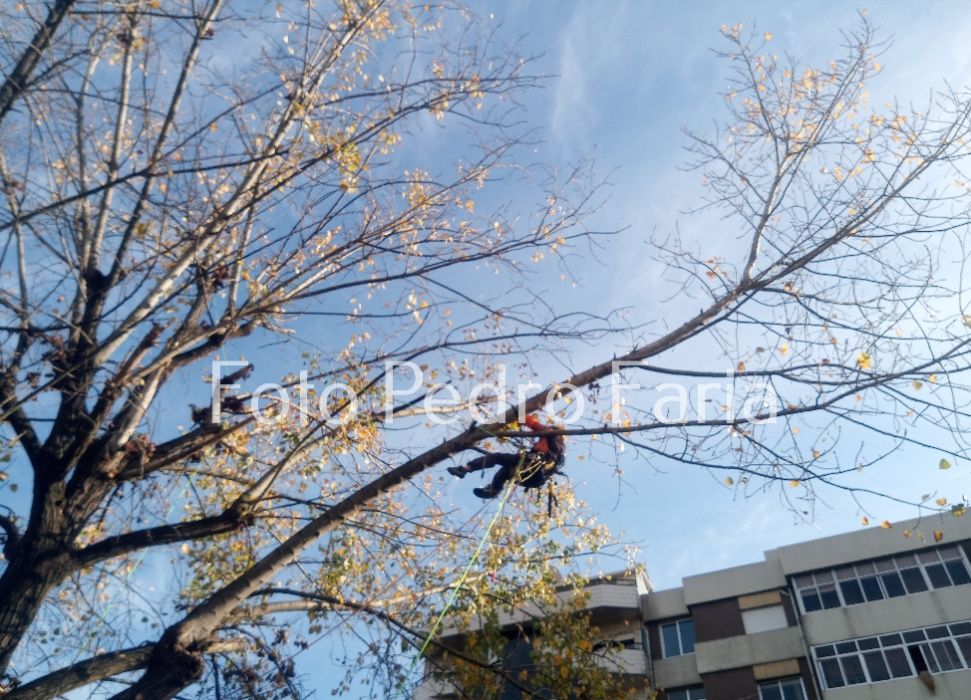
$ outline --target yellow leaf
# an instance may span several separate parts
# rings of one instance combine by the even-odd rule
[[[765,32],[763,35],[765,41],[769,41],[771,40],[773,36],[771,32]]]
[[[218,131],[218,127],[217,123],[213,122],[214,123],[210,124],[209,129],[212,133]]]
[[[872,366],[872,359],[868,352],[861,352],[856,361],[856,364],[859,369],[864,370],[870,369]]]
[[[745,363],[741,361],[737,363],[736,370],[737,372],[741,373],[745,372],[746,368],[746,367]]]
[[[886,529],[890,529],[892,528],[892,524],[887,520],[883,520],[881,524],[881,528]]]
[[[726,477],[724,481],[725,485],[727,486],[731,486],[735,483],[732,477]]]
[[[818,460],[821,455],[820,451],[816,449],[812,449],[812,455],[814,460]]]
[[[936,373],[929,375],[928,380],[932,383],[936,383],[937,381],[937,377]]]
[[[913,381],[912,385],[915,390],[920,391],[923,385],[922,381],[916,380],[914,381]]]
[[[940,542],[942,541],[944,537],[944,533],[940,530],[935,530],[933,533],[934,541],[936,542]]]
[[[905,529],[902,534],[905,538],[909,538],[911,535],[912,534],[910,530],[909,529]]]
[[[798,479],[794,479],[789,482],[789,486],[793,488],[799,487],[801,483]]]
[[[861,519],[861,523],[864,527],[865,526],[869,525],[869,520],[867,516],[863,516]]]
[[[785,356],[789,351],[789,347],[788,343],[783,343],[783,344],[779,346],[778,351],[780,355]]]
[[[945,497],[941,497],[935,501],[936,504],[942,507],[946,505],[947,503],[947,498]]]
[[[951,468],[952,464],[946,459],[942,458],[939,463],[939,468],[942,470],[946,470],[950,468]]]

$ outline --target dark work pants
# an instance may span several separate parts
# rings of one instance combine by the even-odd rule
[[[528,453],[524,455],[516,453],[491,453],[477,458],[467,463],[466,468],[471,472],[481,471],[496,466],[501,466],[493,477],[490,488],[496,492],[501,492],[508,481],[515,476],[517,466],[523,461],[520,467],[523,477],[520,482],[527,489],[542,486],[547,480],[548,472],[540,463],[536,456]]]

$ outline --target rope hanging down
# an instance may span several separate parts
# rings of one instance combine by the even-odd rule
[[[506,485],[498,506],[475,550],[471,558],[453,587],[450,596],[442,610],[437,617],[429,633],[420,648],[418,654],[413,660],[408,672],[403,678],[399,691],[404,690],[405,679],[411,675],[419,660],[423,658],[428,647],[442,623],[444,618],[454,605],[455,601],[467,578],[478,559],[491,533],[501,514],[510,494],[516,485],[516,479],[511,479]],[[521,458],[519,468],[524,460]]]

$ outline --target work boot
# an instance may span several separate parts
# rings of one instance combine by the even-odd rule
[[[473,489],[473,494],[480,498],[485,499],[490,499],[495,498],[499,493],[490,487],[482,488],[477,487]]]
[[[459,478],[463,478],[468,472],[464,466],[451,466],[446,468],[450,474]]]

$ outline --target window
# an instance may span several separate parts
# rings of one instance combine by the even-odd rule
[[[772,606],[741,611],[745,633],[750,634],[789,627],[782,604]]]
[[[923,551],[916,554],[904,554],[799,576],[793,582],[804,613],[886,599],[941,588],[971,583],[971,568],[961,548],[953,545]]]
[[[782,679],[765,682],[759,684],[759,700],[806,700],[806,696],[801,679],[797,678]]]
[[[704,688],[698,685],[697,687],[673,689],[666,691],[667,700],[705,700]]]
[[[660,631],[663,658],[693,653],[695,640],[693,622],[689,617],[678,621],[660,625]]]
[[[851,685],[877,682],[916,675],[922,671],[937,673],[955,670],[971,669],[971,621],[932,627],[817,646],[812,649],[825,687],[831,689]],[[777,700],[780,696],[771,696]]]

